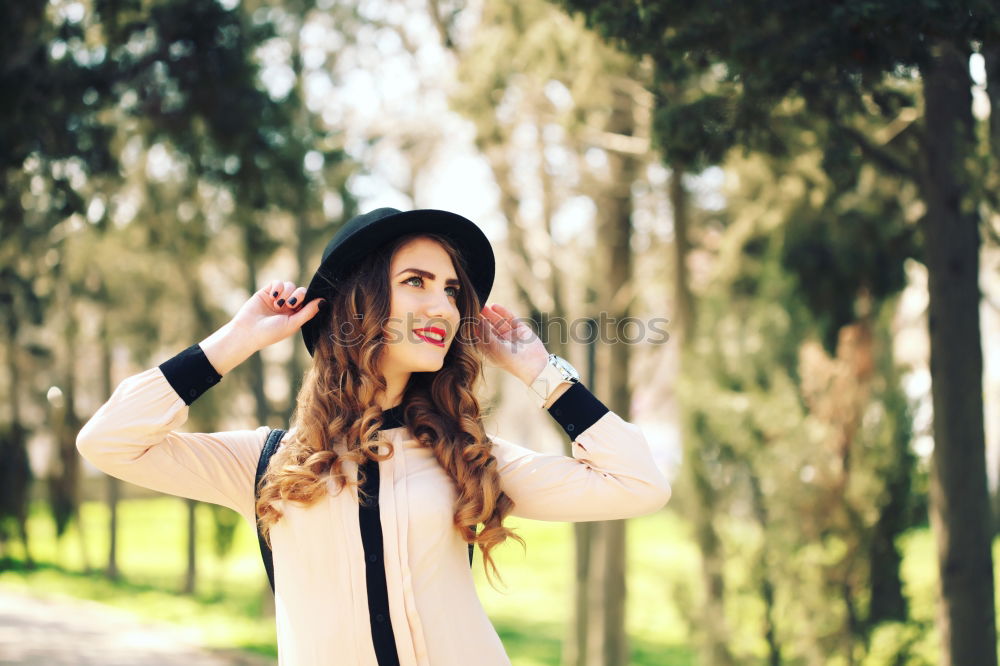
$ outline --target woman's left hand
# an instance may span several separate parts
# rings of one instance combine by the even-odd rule
[[[498,304],[494,304],[483,307],[479,321],[479,340],[488,361],[506,370],[520,379],[526,384],[530,384],[542,370],[549,355],[544,345],[531,328],[508,309]]]

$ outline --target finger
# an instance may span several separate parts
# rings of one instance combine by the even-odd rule
[[[516,315],[512,311],[505,307],[499,304],[493,304],[494,309],[504,317],[510,319],[516,319]]]
[[[277,311],[281,311],[281,307],[276,303],[282,296],[283,286],[283,282],[279,280],[271,280],[265,287],[262,294],[265,301],[272,310]]]
[[[476,323],[477,327],[476,333],[481,342],[489,342],[494,337],[493,324],[485,314],[481,314]]]
[[[535,333],[530,323],[530,320],[525,320],[520,318],[512,311],[500,305],[495,306],[503,315],[506,322],[511,326],[510,331],[511,339],[520,342],[530,340],[534,337]]]
[[[295,284],[289,281],[280,282],[279,294],[276,300],[275,305],[279,308],[283,308],[287,309],[287,302],[295,288]]]
[[[321,298],[314,298],[305,305],[300,307],[296,312],[290,316],[290,321],[299,328],[319,313],[321,304],[325,301]]]
[[[490,308],[490,305],[483,308],[481,313],[486,320],[491,326],[495,326],[502,322],[502,317]]]
[[[510,341],[511,329],[508,323],[503,318],[498,318],[495,320],[490,322],[490,335],[492,339],[503,341]]]
[[[511,332],[523,325],[515,313],[509,309],[499,304],[494,304],[495,309],[502,317],[504,322]]]
[[[306,287],[296,287],[291,293],[285,304],[293,309],[298,309],[302,307],[303,302],[306,292]]]
[[[507,315],[504,313],[505,309],[498,305],[493,304],[488,312],[488,316],[498,335],[502,336],[506,336],[512,328],[512,323],[508,321]]]

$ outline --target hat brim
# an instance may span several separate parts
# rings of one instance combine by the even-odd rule
[[[463,216],[446,211],[431,209],[397,212],[371,221],[343,237],[323,260],[309,284],[302,303],[306,304],[315,298],[328,297],[335,293],[344,280],[358,268],[363,260],[385,244],[403,235],[422,232],[442,235],[452,242],[463,259],[466,271],[481,303],[486,304],[495,276],[495,257],[489,240],[477,225]],[[301,333],[310,355],[314,354],[315,342],[323,327],[323,314],[319,313],[302,326]]]

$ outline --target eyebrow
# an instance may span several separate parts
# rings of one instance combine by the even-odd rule
[[[402,273],[411,272],[434,281],[436,277],[433,273],[420,269],[411,267],[402,270],[395,275],[398,276],[404,274]],[[446,286],[460,286],[460,281],[456,278],[446,280]]]

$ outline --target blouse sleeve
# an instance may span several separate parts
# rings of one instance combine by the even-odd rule
[[[671,488],[666,478],[658,468],[642,431],[607,408],[582,383],[576,383],[549,407],[548,411],[572,438],[572,456],[539,453],[498,437],[492,438],[502,489],[515,503],[512,514],[530,519],[577,522],[629,518],[651,513],[663,507],[670,498]]]
[[[172,495],[218,504],[234,509],[253,525],[255,519],[253,486],[258,458],[269,429],[265,425],[257,429],[210,433],[182,433],[175,431],[187,421],[190,404],[221,378],[196,344],[160,365],[124,379],[78,434],[76,444],[81,456],[103,472],[134,484]]]

